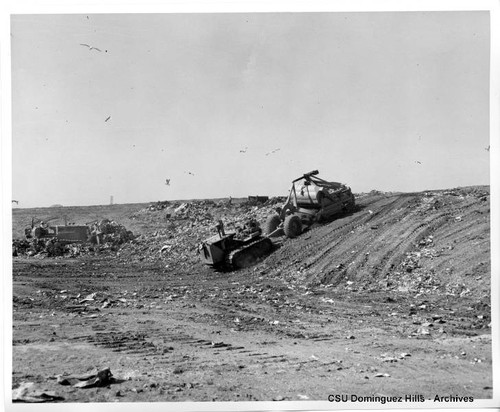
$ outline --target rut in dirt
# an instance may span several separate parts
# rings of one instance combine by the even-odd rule
[[[463,283],[466,287],[488,289],[490,284],[474,285],[472,276],[487,275],[490,269],[490,233],[489,190],[463,191],[439,191],[416,193],[390,194],[378,193],[357,198],[358,210],[350,215],[343,216],[330,223],[307,232],[297,239],[285,241],[282,248],[267,259],[265,263],[268,267],[278,271],[283,278],[302,282],[306,285],[337,285],[346,281],[375,286],[388,286],[387,282],[397,281],[409,276],[431,276],[440,288],[447,282]]]

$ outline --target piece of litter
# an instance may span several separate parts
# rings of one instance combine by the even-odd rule
[[[21,382],[20,386],[12,391],[12,401],[14,402],[37,403],[48,402],[61,401],[65,398],[59,395],[58,395],[53,391],[37,390],[33,390],[34,382]]]
[[[66,377],[60,376],[58,379],[58,383],[62,385],[70,385],[77,388],[89,388],[102,386],[106,386],[114,381],[113,375],[108,367],[94,374],[81,376],[70,376]]]

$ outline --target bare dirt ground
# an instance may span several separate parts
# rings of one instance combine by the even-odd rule
[[[215,219],[254,215],[262,221],[274,206],[257,207],[206,203],[191,206],[192,214],[165,220],[165,210],[150,211],[137,205],[104,208],[91,212],[102,217],[112,217],[141,236],[116,251],[104,250],[71,258],[13,257],[13,390],[23,382],[34,382],[34,388],[54,392],[66,402],[102,402],[327,400],[328,394],[387,395],[423,394],[426,399],[442,396],[472,396],[476,399],[492,398],[489,186],[416,193],[370,193],[357,195],[357,211],[312,229],[294,240],[278,239],[275,251],[256,266],[230,273],[216,272],[202,265],[196,257],[197,242],[209,234]],[[103,387],[79,388],[59,384],[57,377],[85,373],[109,367],[117,381]],[[35,212],[29,209],[14,209],[14,237]],[[64,208],[75,221],[89,219],[89,208]],[[168,245],[167,253],[159,254],[162,245]]]

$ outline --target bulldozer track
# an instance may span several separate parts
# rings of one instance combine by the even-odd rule
[[[442,220],[444,216],[433,217],[429,222],[424,222],[407,231],[400,236],[404,239],[403,240],[390,248],[389,252],[383,256],[379,265],[381,268],[379,272],[383,275],[387,273],[392,267],[396,267],[405,257],[406,253],[415,248],[415,242],[420,238],[432,233],[431,223]]]
[[[209,351],[215,355],[225,355],[228,362],[234,362],[243,356],[252,359],[252,365],[272,365],[286,363],[293,365],[307,365],[311,367],[321,367],[328,364],[317,362],[313,359],[301,361],[299,357],[282,354],[275,354],[264,351],[253,349],[240,345],[228,343],[218,343],[208,339],[198,339],[188,335],[155,334],[155,340],[162,343],[155,343],[148,341],[144,333],[106,332],[93,334],[76,336],[70,339],[74,341],[86,341],[98,347],[109,349],[114,352],[124,353],[130,356],[148,356],[155,359],[155,365],[166,364],[171,368],[182,365],[184,371],[194,368],[210,367],[217,363],[215,359],[204,359],[203,351]],[[190,353],[194,349],[198,350],[196,357],[201,359],[194,361],[189,361],[183,353]],[[318,342],[330,341],[335,339],[322,337],[311,340]],[[182,348],[189,348],[187,352]]]
[[[264,237],[253,242],[249,244],[235,250],[228,254],[226,258],[226,265],[231,268],[237,269],[243,267],[239,267],[236,261],[234,261],[238,259],[238,254],[243,253],[248,253],[251,259],[251,263],[247,264],[249,266],[253,264],[272,250],[272,243],[269,239]],[[263,245],[263,249],[262,253],[258,253],[254,256],[250,256],[254,253],[254,251],[260,249],[256,246]]]
[[[358,202],[365,212],[357,212],[350,216],[338,219],[324,226],[317,227],[296,239],[286,241],[285,245],[293,251],[294,260],[285,256],[273,256],[270,263],[273,265],[279,262],[285,272],[300,266],[301,270],[306,270],[311,267],[315,267],[315,272],[337,273],[337,281],[330,279],[334,284],[338,284],[339,276],[350,278],[354,274],[368,273],[372,276],[388,273],[399,265],[410,251],[417,248],[416,244],[419,240],[435,232],[436,228],[443,228],[458,214],[463,214],[479,202],[472,202],[432,214],[419,223],[408,226],[408,223],[414,223],[416,216],[422,213],[420,206],[425,204],[416,202],[414,197],[408,194],[379,198],[372,202]],[[351,242],[350,234],[364,228],[368,231],[363,238],[356,237],[356,243]],[[373,245],[379,245],[380,251],[382,247],[387,251],[378,257],[379,253],[372,254]],[[397,232],[394,225],[386,224],[389,215],[392,222],[397,222]],[[368,215],[364,214],[369,207],[374,211]],[[352,257],[352,251],[357,252]],[[477,213],[474,210],[468,213]]]
[[[314,242],[309,242],[304,245],[305,250],[301,255],[310,255],[300,264],[305,268],[312,266],[318,265],[318,270],[322,270],[326,267],[332,264],[331,259],[326,259],[332,251],[336,250],[340,246],[347,240],[343,236],[361,227],[364,227],[369,221],[373,220],[373,215],[379,215],[384,216],[386,210],[390,210],[398,202],[404,202],[404,199],[397,197],[396,199],[388,198],[383,199],[385,204],[376,212],[367,216],[366,215],[360,216],[356,214],[349,216],[349,221],[331,230],[331,225],[339,221],[332,222],[324,227],[319,227],[315,229],[317,231],[316,236],[317,240]],[[335,260],[334,266],[343,265],[345,268],[352,259],[347,260]],[[325,243],[327,246],[311,255],[308,251],[317,249],[319,245],[324,245]],[[370,239],[363,242],[363,246],[357,245],[357,249],[363,249],[364,245],[370,243]],[[295,265],[293,261],[287,265],[289,267]],[[324,264],[319,264],[323,260],[327,260]]]

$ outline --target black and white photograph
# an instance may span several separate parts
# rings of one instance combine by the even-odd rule
[[[242,3],[241,7],[215,2],[164,3],[161,7],[102,6],[24,7],[13,2],[2,17],[2,240],[5,408],[15,410],[25,404],[102,410],[148,407],[158,410],[300,410],[458,408],[499,407],[499,186],[499,82],[497,20],[499,2],[456,2],[463,7],[415,6],[375,1],[371,9],[354,8],[357,2]]]

